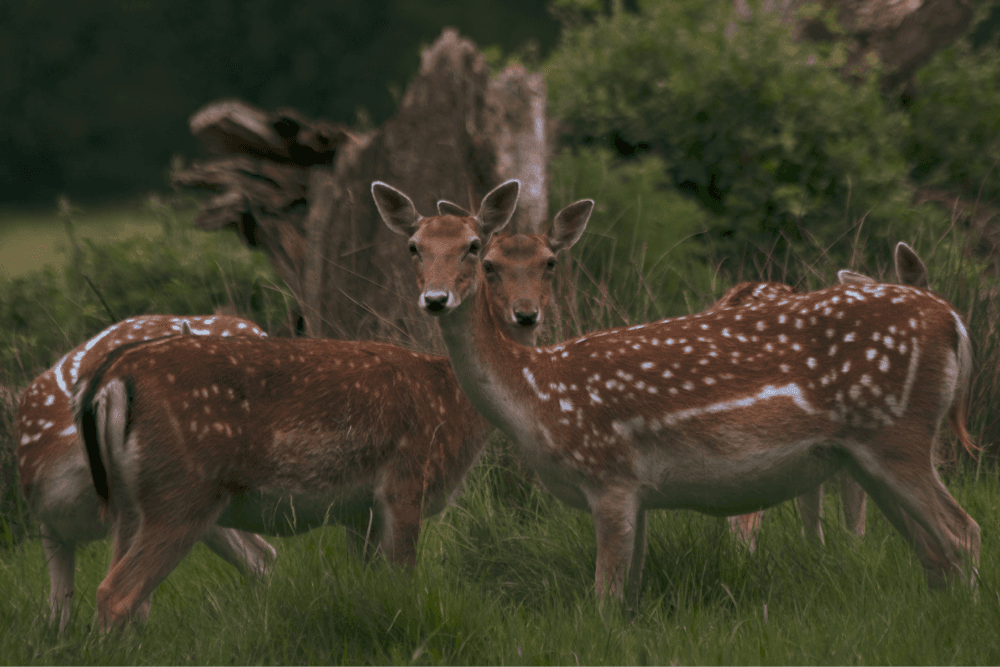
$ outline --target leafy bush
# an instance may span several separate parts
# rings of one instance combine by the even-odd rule
[[[996,203],[1000,195],[1000,49],[992,45],[976,50],[964,40],[937,53],[931,62],[917,73],[917,91],[909,112],[911,120],[906,152],[915,163],[913,174],[922,184],[939,187],[954,187],[963,195],[984,202]]]
[[[845,58],[843,47],[796,42],[772,12],[755,11],[749,21],[739,21],[724,0],[644,0],[635,14],[616,8],[610,16],[598,15],[591,21],[565,26],[561,44],[546,66],[552,112],[564,122],[570,143],[581,144],[614,141],[620,152],[634,156],[649,152],[661,160],[668,183],[692,196],[715,215],[705,216],[712,230],[704,239],[719,257],[786,255],[790,241],[807,263],[824,252],[836,263],[846,262],[851,223],[866,219],[866,229],[908,239],[921,224],[943,229],[947,221],[943,212],[931,207],[911,208],[906,166],[901,149],[908,122],[906,115],[885,105],[877,85],[877,66],[860,81],[846,82],[838,71]],[[892,241],[868,245],[871,252],[888,258]],[[727,27],[736,18],[738,28],[727,38]]]
[[[705,259],[703,245],[697,240],[712,224],[713,215],[692,199],[677,191],[667,179],[662,159],[653,155],[645,155],[635,160],[622,161],[606,147],[585,146],[575,150],[565,150],[552,161],[552,203],[554,210],[581,198],[595,199],[595,207],[584,237],[572,252],[581,268],[574,281],[581,294],[597,300],[613,286],[615,307],[623,308],[638,318],[652,318],[689,312],[690,293],[703,294],[710,291],[713,274]],[[618,323],[595,314],[596,319],[588,322],[590,328]]]

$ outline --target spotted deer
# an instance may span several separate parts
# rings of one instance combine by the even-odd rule
[[[38,519],[50,577],[51,622],[60,616],[60,631],[65,631],[70,619],[70,601],[74,592],[75,554],[77,545],[107,537],[108,525],[102,520],[99,499],[95,493],[86,457],[80,446],[70,407],[71,388],[76,379],[93,371],[110,351],[128,342],[181,333],[184,326],[191,334],[220,336],[237,335],[266,336],[254,322],[233,316],[209,316],[181,317],[166,315],[147,315],[126,319],[111,326],[66,354],[50,369],[36,378],[23,392],[16,417],[20,487],[29,506]],[[206,545],[224,559],[245,573],[260,575],[265,574],[275,555],[274,549],[260,536],[213,526],[201,537]]]
[[[853,476],[915,549],[932,585],[941,585],[950,574],[972,577],[978,560],[979,528],[942,485],[933,464],[933,443],[940,421],[967,389],[971,347],[965,326],[950,305],[935,295],[906,285],[843,285],[734,309],[724,309],[592,333],[544,347],[522,346],[504,338],[485,300],[489,283],[503,280],[510,260],[482,246],[508,222],[516,204],[520,184],[511,180],[488,194],[476,217],[420,217],[408,196],[379,181],[371,187],[377,207],[387,226],[408,238],[424,310],[437,318],[457,380],[476,408],[519,447],[547,490],[566,503],[593,514],[597,544],[596,588],[601,598],[609,594],[636,604],[646,541],[646,511],[658,508],[691,509],[723,517],[758,510],[808,492],[842,468]],[[593,202],[558,220],[547,242],[552,249],[568,248],[582,233]]]
[[[866,495],[863,488],[845,471],[838,474],[844,520],[847,528],[860,537],[865,534],[866,514]],[[782,294],[796,292],[789,286],[776,283],[761,283],[745,282],[730,288],[710,309],[744,306],[751,302],[762,299],[773,300]],[[894,261],[897,283],[929,290],[929,280],[926,267],[915,251],[906,242],[898,242],[894,255]],[[822,489],[821,485],[812,491],[800,496],[796,499],[806,534],[825,544],[821,523]],[[754,551],[756,535],[760,528],[762,512],[729,517],[730,528],[748,545],[749,551]],[[960,401],[949,413],[949,423],[952,430],[966,449],[972,448],[971,440],[964,426],[967,418],[965,401]],[[841,284],[859,283],[876,284],[875,280],[863,274],[844,269],[838,272],[838,279]],[[971,369],[963,369],[961,373],[971,375]]]
[[[269,534],[296,534],[330,522],[345,524],[352,545],[367,556],[382,551],[392,563],[413,566],[422,519],[440,513],[480,454],[493,427],[476,412],[461,391],[446,359],[382,343],[324,340],[271,340],[175,337],[118,348],[92,374],[82,375],[75,389],[75,416],[89,457],[94,484],[113,521],[114,548],[111,566],[96,595],[100,627],[122,626],[130,617],[140,617],[140,604],[171,571],[208,527],[215,524]],[[519,258],[520,271],[490,289],[486,297],[505,337],[532,346],[550,297],[554,263],[550,250],[524,246],[515,238],[496,237],[497,246]],[[462,220],[459,207],[446,203],[441,207],[442,219]]]

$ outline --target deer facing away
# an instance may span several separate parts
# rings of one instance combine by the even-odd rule
[[[266,340],[180,336],[117,348],[95,372],[81,377],[74,391],[75,417],[88,453],[96,490],[105,501],[113,524],[114,549],[111,568],[96,592],[100,627],[123,625],[130,617],[141,616],[141,604],[212,524],[272,534],[295,534],[332,521],[345,524],[352,543],[367,555],[380,550],[395,564],[414,565],[421,520],[442,510],[480,454],[492,427],[476,412],[461,391],[445,357],[427,355],[383,343],[324,340]],[[531,345],[550,296],[554,262],[551,250],[519,245],[517,237],[496,237],[497,245],[521,258],[520,271],[504,284],[494,285],[486,297],[505,335]],[[445,203],[443,219],[464,220],[448,213],[465,211]]]
[[[490,281],[501,281],[511,259],[479,248],[509,221],[517,201],[519,183],[510,180],[487,195],[476,217],[420,217],[408,196],[379,181],[371,189],[385,224],[409,239],[423,309],[437,318],[457,380],[478,410],[518,445],[546,489],[568,504],[593,514],[597,543],[597,592],[637,599],[645,549],[646,511],[658,508],[683,508],[724,516],[758,510],[807,492],[845,468],[916,550],[931,584],[940,585],[951,574],[972,577],[978,559],[979,528],[944,488],[933,465],[933,444],[940,420],[966,392],[971,346],[962,320],[944,300],[923,290],[897,285],[843,285],[765,303],[596,332],[545,347],[527,347],[504,339],[485,299]],[[593,204],[556,220],[558,247],[567,247],[580,237]]]
[[[126,319],[111,326],[63,356],[56,365],[35,379],[23,392],[16,418],[19,474],[22,493],[39,522],[50,578],[51,621],[60,616],[60,632],[65,631],[70,619],[70,601],[74,592],[75,555],[76,545],[107,537],[108,527],[101,518],[99,498],[95,493],[86,457],[80,446],[70,407],[70,392],[75,379],[93,371],[111,350],[125,343],[180,333],[185,324],[194,335],[241,335],[266,336],[254,322],[233,316],[193,316],[147,315]],[[265,574],[276,553],[271,545],[256,535],[211,525],[201,538],[214,552],[245,573],[260,575]]]

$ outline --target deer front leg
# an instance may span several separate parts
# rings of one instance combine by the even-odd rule
[[[846,529],[853,531],[856,536],[861,537],[865,536],[866,514],[866,505],[867,495],[862,487],[844,470],[839,474],[841,499]]]
[[[634,582],[637,589],[641,573],[641,564],[645,554],[636,555],[635,551],[641,546],[644,553],[645,541],[645,512],[641,510],[635,490],[619,488],[605,488],[586,493],[594,520],[597,548],[595,583],[599,598],[603,601],[607,594],[622,600],[625,581]],[[629,569],[639,564],[638,572],[630,576]],[[638,590],[633,597],[638,600]]]
[[[803,525],[803,532],[807,538],[818,540],[820,544],[825,545],[825,541],[821,524],[823,489],[821,484],[812,490],[801,495],[796,499]]]
[[[731,532],[734,532],[742,543],[746,545],[750,553],[755,552],[756,542],[756,536],[760,529],[763,515],[763,510],[751,513],[727,517]]]
[[[411,569],[416,566],[416,549],[421,527],[421,505],[422,495],[420,488],[410,489],[387,490],[379,500],[378,512],[381,516],[381,529],[378,536],[378,547],[391,563]]]
[[[627,590],[627,600],[630,611],[634,613],[638,610],[638,605],[647,540],[647,513],[645,509],[639,509],[637,513],[632,558],[629,572]]]
[[[55,535],[51,528],[44,523],[40,525],[43,549],[45,553],[50,579],[50,623],[55,622],[57,615],[60,616],[59,632],[64,633],[69,623],[71,611],[71,602],[74,592],[75,558],[75,544],[65,542]]]

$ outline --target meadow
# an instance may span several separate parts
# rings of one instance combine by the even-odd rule
[[[722,520],[687,512],[653,512],[640,606],[632,618],[612,604],[601,610],[592,591],[595,545],[590,516],[567,509],[493,459],[475,469],[456,505],[424,525],[416,571],[404,574],[378,562],[366,567],[349,553],[342,528],[330,527],[293,538],[272,540],[280,553],[274,572],[262,581],[246,581],[200,545],[157,589],[148,625],[104,637],[96,630],[94,593],[109,564],[109,544],[96,543],[80,551],[73,622],[62,638],[47,624],[47,577],[39,540],[33,538],[0,553],[0,654],[6,664],[412,664],[996,664],[1000,656],[994,633],[1000,618],[996,560],[998,487],[996,475],[959,477],[949,485],[959,501],[980,521],[984,533],[978,590],[956,585],[944,591],[928,591],[919,565],[904,542],[873,509],[866,537],[859,541],[839,527],[836,503],[827,503],[825,549],[804,541],[791,503],[768,512],[756,552],[752,555],[727,532]]]
[[[954,585],[943,591],[930,591],[913,552],[870,503],[867,535],[860,541],[841,527],[838,493],[830,487],[824,513],[825,548],[804,539],[794,504],[786,503],[767,512],[756,552],[750,553],[729,533],[724,520],[691,512],[656,511],[650,514],[649,545],[638,609],[630,615],[613,603],[600,608],[592,588],[596,549],[591,517],[566,507],[528,481],[498,435],[452,507],[424,524],[415,572],[400,572],[377,560],[368,566],[350,554],[343,528],[332,526],[293,538],[271,539],[280,554],[272,573],[261,581],[247,580],[199,544],[157,590],[147,625],[104,636],[96,628],[95,592],[110,562],[110,543],[97,542],[78,551],[73,617],[65,637],[48,624],[48,575],[36,526],[15,497],[9,409],[0,430],[6,483],[0,539],[0,661],[5,664],[481,664],[1000,664],[1000,594],[996,554],[1000,548],[1000,476],[992,464],[963,459],[942,467],[951,493],[983,528],[978,588]],[[269,301],[252,310],[253,298],[235,290],[238,282],[270,280],[259,258],[229,244],[228,234],[210,238],[176,230],[187,223],[183,216],[167,220],[136,210],[132,220],[147,215],[154,228],[146,238],[85,243],[82,259],[67,251],[60,266],[20,274],[27,283],[66,280],[75,264],[89,271],[110,258],[131,285],[142,285],[138,268],[150,244],[187,259],[174,267],[172,296],[141,305],[148,296],[105,295],[114,311],[209,309],[229,297],[242,314],[277,321],[282,301]],[[0,346],[4,384],[18,390],[67,348],[102,326],[100,306],[84,285],[71,301],[43,302],[45,292],[28,295],[55,315],[29,323],[5,321]],[[934,282],[969,316],[980,363],[973,394],[972,432],[986,445],[993,443],[996,352],[991,301],[978,298],[966,277],[973,271],[943,249],[925,254]],[[0,305],[12,303],[25,282],[0,278]],[[38,339],[31,355],[15,355],[10,349],[28,333]],[[61,218],[52,214],[38,226],[61,230]]]

